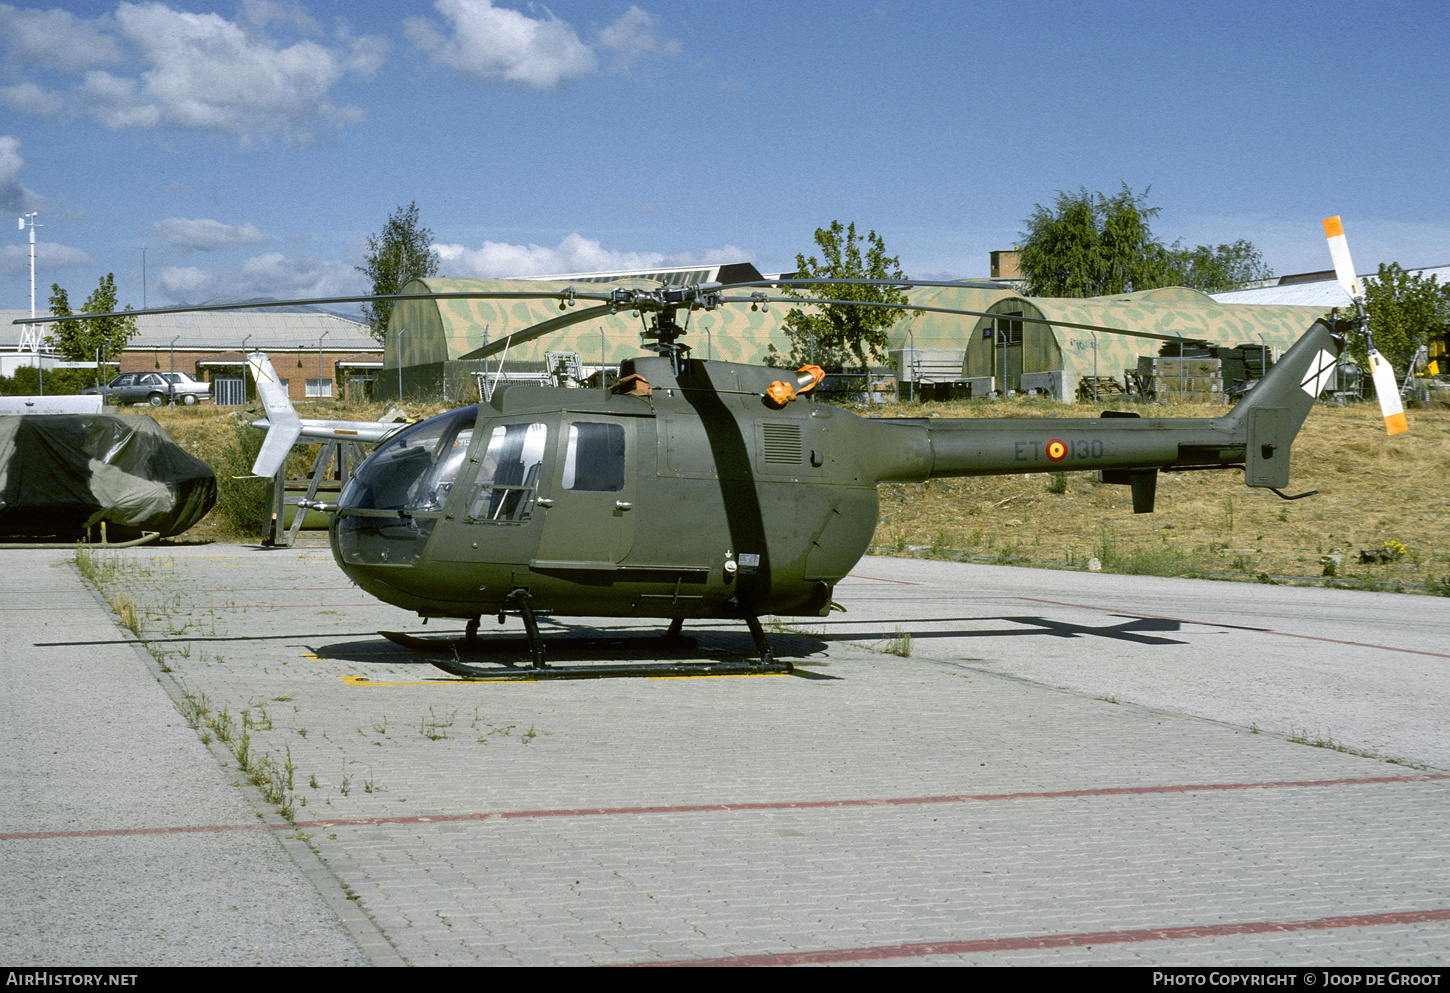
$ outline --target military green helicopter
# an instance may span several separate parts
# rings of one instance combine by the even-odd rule
[[[653,317],[642,337],[648,354],[623,362],[612,391],[513,385],[497,388],[489,399],[398,429],[366,425],[382,441],[345,484],[335,505],[303,501],[331,514],[330,541],[337,563],[357,585],[380,600],[428,617],[465,620],[459,653],[477,649],[482,616],[518,614],[526,630],[534,678],[688,671],[790,671],[790,662],[777,662],[759,618],[765,615],[823,616],[833,608],[833,590],[865,552],[877,524],[879,483],[994,474],[1096,470],[1103,481],[1130,486],[1135,513],[1152,512],[1158,472],[1239,466],[1248,485],[1279,491],[1289,483],[1290,444],[1337,365],[1349,324],[1316,322],[1244,398],[1219,418],[1162,418],[1110,411],[1097,418],[979,419],[875,419],[810,400],[823,372],[703,360],[690,355],[678,314],[728,305],[803,302],[765,289],[862,281],[775,281],[744,284],[493,295],[553,297],[565,308],[582,299],[601,302],[521,331],[462,357],[475,359],[574,324],[629,310]],[[562,667],[547,664],[540,615],[659,618],[674,638],[688,619],[735,619],[747,624],[759,659],[735,663]],[[271,427],[254,472],[270,477],[295,440],[324,440],[365,426],[299,420],[264,356],[253,356],[254,370]],[[501,672],[450,658],[429,660],[452,674],[472,679]],[[394,634],[394,641],[438,655],[439,643]],[[1098,327],[1098,331],[1172,340],[1166,336]],[[898,280],[892,286],[938,285]]]

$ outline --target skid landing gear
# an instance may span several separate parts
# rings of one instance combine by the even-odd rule
[[[431,656],[447,653],[453,657],[429,657],[426,661],[452,675],[469,680],[507,680],[582,679],[633,676],[677,677],[688,676],[788,674],[794,672],[792,663],[776,661],[758,617],[749,614],[744,617],[760,659],[743,659],[724,661],[603,663],[583,665],[551,665],[545,662],[544,647],[535,612],[526,590],[518,590],[512,595],[525,626],[531,665],[521,666],[503,662],[487,666],[471,665],[458,658],[461,653],[475,654],[486,650],[486,643],[478,638],[479,617],[468,620],[462,639],[428,639],[401,632],[379,632],[397,645]],[[697,640],[682,634],[683,618],[672,618],[663,639],[627,638],[590,639],[586,644],[615,649],[638,647],[646,652],[658,651],[661,643],[670,648],[694,649]]]

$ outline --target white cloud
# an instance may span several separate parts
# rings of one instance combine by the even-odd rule
[[[178,247],[207,251],[254,244],[264,244],[271,240],[252,224],[228,225],[209,219],[194,219],[170,218],[153,224],[153,231],[170,244]]]
[[[10,49],[11,59],[20,64],[38,64],[66,73],[75,73],[92,66],[117,62],[122,58],[121,46],[113,36],[114,22],[107,14],[89,21],[81,19],[64,10],[20,10],[7,5],[0,5],[0,36]]]
[[[275,0],[243,0],[241,7],[244,21],[258,28],[264,28],[274,22],[294,25],[300,32],[311,35],[321,35],[323,31],[322,26],[299,5],[279,2]]]
[[[88,267],[93,264],[90,256],[84,250],[51,242],[36,241],[37,284],[41,283],[45,274],[58,270]],[[13,244],[0,247],[0,272],[28,272],[30,263],[28,239],[25,244]]]
[[[59,94],[45,90],[31,81],[0,89],[0,101],[18,111],[38,116],[64,118],[70,116],[66,100]]]
[[[613,54],[610,70],[617,72],[628,72],[631,66],[654,56],[677,56],[681,50],[678,40],[662,38],[657,31],[657,18],[635,6],[631,6],[628,11],[600,33],[599,44]]]
[[[16,137],[7,135],[0,137],[0,182],[16,182],[24,163],[19,151],[21,143]]]
[[[751,254],[732,245],[699,254],[683,253],[671,255],[655,252],[630,252],[604,248],[600,243],[573,232],[552,248],[534,244],[518,245],[486,241],[477,250],[456,244],[437,244],[433,246],[441,259],[441,274],[450,278],[517,278],[557,274],[649,269],[743,261],[750,258]]]
[[[52,118],[84,113],[111,129],[170,127],[308,142],[319,124],[337,126],[363,118],[360,108],[334,105],[328,94],[347,74],[372,75],[381,65],[388,43],[377,38],[351,36],[341,29],[332,45],[305,38],[286,42],[267,30],[317,32],[317,25],[298,8],[277,3],[251,2],[245,6],[245,21],[230,21],[217,14],[195,14],[152,3],[120,3],[115,13],[88,20],[0,8],[0,21],[25,29],[16,37],[0,37],[12,72],[27,78],[0,91],[0,100],[17,110]],[[80,77],[64,85],[48,69]]]
[[[20,215],[34,211],[40,211],[49,204],[45,198],[23,186],[19,178],[24,162],[20,154],[21,141],[13,136],[0,136],[0,211]],[[26,250],[28,256],[28,244]]]
[[[542,17],[531,17],[518,11],[495,6],[492,0],[437,0],[434,6],[447,25],[441,27],[433,20],[417,17],[404,20],[404,32],[433,62],[451,67],[466,77],[485,82],[502,80],[524,89],[561,89],[597,71],[600,49],[610,55],[610,72],[628,72],[632,66],[650,57],[678,55],[679,42],[661,37],[655,17],[635,6],[601,31],[594,46],[583,42],[574,28],[542,7]]]
[[[238,267],[226,270],[204,270],[198,267],[167,267],[159,273],[158,284],[163,295],[176,301],[198,303],[219,297],[236,298],[270,297],[280,299],[294,299],[359,295],[367,292],[364,278],[351,266],[307,256],[285,256],[281,253],[268,253],[248,259]]]
[[[543,18],[533,19],[517,11],[494,7],[491,0],[436,0],[435,9],[448,23],[452,33],[446,37],[433,21],[423,18],[407,18],[404,23],[405,34],[434,61],[457,69],[464,76],[481,80],[501,79],[525,88],[558,89],[596,70],[595,54],[580,41],[573,28],[546,10]]]

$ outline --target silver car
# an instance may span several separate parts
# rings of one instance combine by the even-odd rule
[[[211,385],[198,382],[186,374],[178,372],[137,372],[120,374],[104,386],[83,389],[82,394],[101,394],[107,402],[118,405],[130,403],[148,403],[153,406],[161,406],[173,401],[189,406],[211,397]]]

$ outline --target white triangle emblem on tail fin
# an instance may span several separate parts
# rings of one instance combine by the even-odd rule
[[[1318,355],[1312,361],[1300,386],[1310,397],[1316,399],[1329,386],[1333,379],[1337,360],[1325,350],[1321,349]]]

